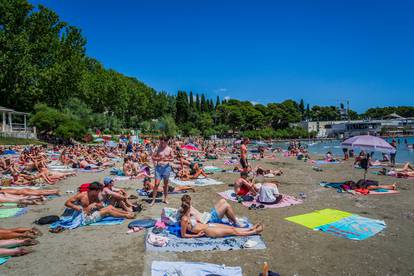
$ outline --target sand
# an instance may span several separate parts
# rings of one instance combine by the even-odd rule
[[[414,181],[369,174],[370,179],[379,180],[381,184],[390,184],[395,181],[399,183],[400,195],[378,196],[355,196],[319,186],[319,181],[339,181],[347,179],[359,180],[364,171],[353,169],[351,161],[337,165],[325,165],[323,173],[314,171],[311,164],[289,158],[279,157],[275,160],[253,162],[253,164],[261,163],[266,167],[283,168],[284,174],[277,178],[281,183],[280,192],[298,197],[302,191],[307,196],[303,204],[279,209],[250,210],[237,203],[231,203],[239,216],[248,216],[253,223],[262,222],[265,226],[263,237],[267,246],[267,250],[243,250],[222,252],[158,253],[146,252],[144,246],[144,232],[126,235],[128,223],[114,226],[84,227],[58,234],[48,233],[48,226],[39,226],[44,234],[39,240],[40,244],[34,247],[35,252],[26,256],[11,259],[0,267],[0,275],[150,275],[151,261],[156,260],[183,261],[198,261],[242,267],[244,275],[258,275],[264,261],[268,262],[272,270],[284,275],[414,275]],[[332,236],[325,233],[310,230],[297,224],[284,220],[285,217],[301,214],[325,208],[332,208],[386,221],[387,228],[375,236],[363,241],[353,241]],[[17,218],[1,219],[1,227],[30,227],[35,219],[47,215],[58,215],[62,213],[65,200],[69,197],[66,190],[74,190],[82,183],[94,180],[103,180],[104,175],[109,175],[108,171],[95,174],[83,173],[54,185],[61,190],[63,196],[52,200],[41,206],[32,206],[27,214]],[[191,194],[194,206],[203,211],[208,211],[220,197],[216,193],[228,189],[228,185],[234,181],[236,174],[215,173],[213,177],[225,181],[224,185],[201,187]],[[151,208],[144,202],[145,210],[139,214],[138,218],[154,217],[159,215],[164,204],[158,204]],[[126,188],[132,194],[140,185],[138,181],[119,181],[117,186]],[[169,197],[170,207],[178,207],[180,196],[174,195]],[[216,161],[212,163],[225,168],[220,161]]]

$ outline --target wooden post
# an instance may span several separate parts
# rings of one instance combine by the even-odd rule
[[[24,114],[24,131],[27,132],[27,125],[26,114]]]

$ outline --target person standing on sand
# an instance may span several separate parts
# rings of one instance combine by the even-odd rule
[[[170,175],[172,168],[170,162],[173,162],[174,160],[173,150],[168,146],[169,139],[163,136],[160,141],[159,145],[154,151],[152,157],[155,167],[155,180],[154,191],[158,191],[157,190],[162,179],[164,183],[163,190],[163,198],[164,196],[163,202],[168,204],[167,198],[168,194],[168,183]],[[153,193],[153,197],[152,201],[150,205],[153,206],[155,202],[156,196],[157,193]]]
[[[243,170],[243,171],[248,172],[248,167],[249,167],[247,159],[247,145],[249,144],[249,140],[248,138],[244,138],[241,144],[240,151],[240,164]]]
[[[395,162],[396,153],[397,145],[395,140],[394,138],[390,144],[395,150],[395,151],[390,153],[390,158],[391,166],[393,166],[394,168],[396,161]]]

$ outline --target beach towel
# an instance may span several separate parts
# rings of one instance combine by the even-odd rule
[[[12,258],[9,256],[5,256],[7,257],[0,257],[0,265],[1,265],[7,262],[9,258]]]
[[[129,176],[117,176],[112,179],[115,181],[124,181],[131,180],[131,177]]]
[[[0,219],[3,218],[7,218],[16,217],[20,216],[24,214],[28,211],[28,208],[9,208],[5,209],[0,209]]]
[[[322,209],[324,210],[315,211],[310,213],[284,218],[287,220],[304,226],[311,229],[334,222],[352,215],[351,213],[341,211],[332,209]]]
[[[139,196],[148,197],[150,193],[146,191],[143,189],[137,189],[136,191]],[[171,194],[183,194],[188,192],[186,191],[180,191],[176,192],[171,192],[167,193],[170,195]]]
[[[317,227],[316,230],[322,231],[335,236],[355,240],[363,240],[373,236],[383,230],[386,226],[385,222],[381,220],[377,220],[359,216],[360,215],[352,215],[335,222]]]
[[[17,206],[17,203],[8,202],[6,203],[0,203],[0,207],[13,207]]]
[[[80,212],[69,209],[66,209],[63,216],[60,217],[60,220],[50,225],[50,228],[53,229],[60,226],[66,229],[70,229],[71,230],[85,225],[83,223],[84,218],[82,213]],[[125,219],[121,218],[109,217],[104,217],[103,219],[97,222],[87,225],[90,226],[113,225],[117,225],[123,223]]]
[[[203,186],[214,185],[218,185],[225,184],[222,182],[214,179],[208,178],[203,178],[186,181],[183,181],[177,178],[171,177],[170,176],[169,181],[172,183],[178,186]]]
[[[331,162],[324,160],[309,160],[314,164],[320,165],[331,164],[340,164],[340,162],[339,161],[335,161]]]
[[[223,170],[223,169],[218,167],[212,166],[205,166],[204,165],[203,170],[207,173],[222,172]]]
[[[104,171],[104,169],[100,169],[96,168],[98,169],[80,169],[76,170],[79,172],[90,173],[96,173]]]
[[[151,276],[172,276],[176,275],[185,276],[205,276],[209,275],[232,276],[242,276],[242,271],[241,267],[227,267],[227,266],[208,263],[190,262],[177,262],[157,261],[153,261],[151,267]]]
[[[1,188],[8,189],[31,189],[36,190],[42,188],[39,186],[0,186],[0,190]]]
[[[356,240],[362,240],[373,236],[384,229],[386,225],[384,221],[367,218],[356,215],[350,213],[332,209],[325,209],[306,214],[285,218],[286,220],[300,224],[310,229],[322,231],[335,236]]]
[[[159,247],[152,245],[148,242],[148,236],[152,231],[152,229],[149,229],[146,239],[146,250],[150,251],[161,252],[181,252],[204,251],[210,251],[214,250],[223,251],[233,250],[248,249],[265,249],[266,247],[264,242],[260,235],[247,236],[243,237],[239,236],[237,237],[211,238],[207,237],[193,238],[181,238],[176,236],[172,234],[162,234],[168,238],[168,242],[166,246]],[[254,241],[257,245],[251,248],[244,248],[244,244],[250,240]]]
[[[367,193],[358,191],[360,190],[345,190],[341,187],[346,183],[344,182],[329,183],[327,182],[320,182],[320,185],[327,188],[332,188],[337,189],[338,194],[339,193],[344,192],[352,193],[350,194],[357,195],[383,195],[398,194],[401,192],[394,190],[381,189],[375,190],[367,190]]]
[[[265,209],[266,208],[279,208],[291,206],[303,203],[303,201],[292,196],[282,194],[282,199],[279,203],[270,205],[258,203],[256,199],[252,201],[246,202],[242,202],[242,205],[246,207],[251,207],[251,205],[255,204],[256,206],[261,205],[263,205]],[[226,199],[233,201],[233,202],[237,202],[237,198],[235,192],[234,194],[234,190],[228,190],[223,192],[217,193],[221,196]]]

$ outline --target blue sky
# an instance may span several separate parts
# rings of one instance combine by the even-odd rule
[[[414,105],[414,5],[414,1],[390,1],[372,0],[360,1],[346,0],[269,1],[157,0],[140,1],[136,0],[32,0],[33,4],[42,4],[56,11],[62,20],[80,28],[87,39],[87,54],[99,60],[107,67],[137,78],[158,90],[174,93],[178,90],[183,90],[204,93],[211,97],[228,97],[262,103],[277,102],[287,99],[303,100],[311,105],[336,105],[349,99],[351,108],[360,112],[370,107],[394,105]]]

